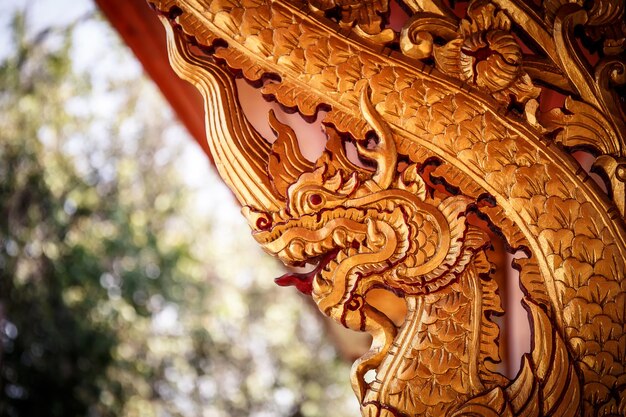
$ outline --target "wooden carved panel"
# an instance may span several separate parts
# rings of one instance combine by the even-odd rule
[[[351,379],[363,416],[626,416],[626,236],[625,225],[626,137],[624,87],[626,83],[624,1],[598,0],[473,0],[469,2],[437,0],[398,0],[409,17],[399,32],[388,27],[390,0],[157,0],[153,4],[167,27],[170,61],[180,76],[195,84],[204,96],[207,115],[207,138],[220,173],[240,201],[256,240],[270,253],[289,265],[316,264],[312,273],[284,275],[277,281],[311,295],[322,312],[350,329],[369,332],[374,340],[371,350],[353,365]],[[498,327],[492,318],[504,313],[489,259],[490,238],[487,230],[502,236],[511,251],[523,250],[528,257],[516,262],[533,333],[532,352],[523,357],[518,375],[510,380],[494,370],[499,358]],[[263,94],[308,118],[325,109],[326,151],[314,163],[301,156],[295,132],[270,113],[267,118],[279,137],[271,146],[251,127],[239,107],[234,80],[237,75],[262,88]],[[368,301],[369,292],[384,288],[405,300],[406,316],[400,324]],[[606,193],[570,154],[583,149],[596,159],[592,169],[605,179]],[[346,155],[346,142],[355,144],[362,164],[355,164]],[[549,109],[548,94],[564,97],[562,105]],[[364,376],[373,369],[373,381]]]

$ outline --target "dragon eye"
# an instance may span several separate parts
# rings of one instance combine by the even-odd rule
[[[260,217],[256,222],[256,227],[261,230],[267,230],[271,227],[272,223],[271,219],[262,217]]]
[[[322,197],[318,194],[311,194],[308,198],[309,202],[312,206],[316,206],[321,204],[322,202]]]

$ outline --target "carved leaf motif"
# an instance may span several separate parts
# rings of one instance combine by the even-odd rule
[[[277,56],[290,54],[294,50],[298,48],[300,34],[299,25],[292,24],[285,27],[275,29],[273,33],[273,42],[275,46],[273,53]]]
[[[326,12],[331,10],[337,8],[340,13],[340,21],[343,25],[350,26],[356,23],[365,33],[373,35],[381,32],[382,19],[381,14],[387,12],[389,7],[388,0],[309,0],[310,5],[314,10],[318,10]]]
[[[327,43],[319,42],[307,49],[305,53],[306,63],[305,69],[307,74],[316,75],[320,74],[327,69],[332,70],[332,72],[335,72],[334,68],[330,67],[326,64],[326,60],[330,53],[329,47]]]
[[[595,1],[588,13],[589,17],[589,26],[585,26],[585,31],[588,36],[595,40],[602,40],[603,44],[603,51],[606,55],[619,56],[626,48],[626,22],[624,22],[624,15],[626,4],[621,1],[610,2],[606,1],[601,2]]]
[[[442,46],[435,46],[433,50],[433,54],[438,68],[442,70],[445,73],[451,75],[457,75],[462,74],[461,63],[461,47],[463,43],[463,39],[459,38],[450,41]]]
[[[404,189],[417,196],[420,200],[424,200],[426,197],[426,186],[423,180],[418,173],[416,164],[412,164],[403,171],[400,177],[402,179],[398,183],[398,188]]]
[[[257,5],[250,7],[244,9],[244,16],[239,30],[243,39],[246,39],[251,36],[256,36],[268,29],[264,23],[264,22],[268,20],[270,16],[270,9],[266,6],[268,5],[258,4]],[[266,45],[271,45],[271,42],[266,42]]]
[[[496,96],[503,102],[510,98],[506,94],[515,96],[518,102],[525,103],[529,100],[539,97],[541,89],[535,86],[528,74],[523,74],[518,76],[516,80],[509,86],[507,90],[500,91],[496,93]]]
[[[490,0],[475,0],[469,6],[467,12],[469,19],[462,19],[460,27],[464,34],[469,34],[484,31],[489,29],[506,31],[510,30],[511,23],[510,20],[503,11],[497,9],[497,7]]]
[[[472,417],[476,416],[487,417],[513,417],[510,406],[506,401],[504,393],[500,387],[496,387],[484,395],[470,400],[452,414],[450,417]]]
[[[571,199],[563,200],[562,198],[556,197],[548,197],[545,202],[543,208],[544,212],[539,218],[537,223],[540,228],[545,229],[550,229],[558,231],[567,231],[571,233],[576,221],[580,216],[580,205],[577,200]],[[549,215],[545,214],[547,213],[552,213]]]
[[[223,2],[218,1],[212,3],[210,9],[215,15],[215,21],[218,22],[231,30],[235,29],[237,30],[241,25],[243,17],[243,11],[238,6],[237,2],[226,0]]]
[[[570,230],[564,230],[560,229],[554,230],[552,229],[542,230],[539,240],[542,246],[546,251],[548,253],[563,255],[569,255],[569,253],[565,253],[565,251],[569,251],[572,244],[573,234]]]
[[[225,11],[232,12],[237,9],[241,6],[240,1],[236,0],[215,0],[211,2],[209,9],[210,13],[215,13],[221,11]]]
[[[370,129],[366,122],[362,119],[341,111],[333,110],[326,115],[324,119],[324,124],[333,125],[339,130],[345,132],[350,132],[357,140],[365,138],[365,134]],[[341,127],[345,130],[340,130],[339,127]]]
[[[602,254],[605,244],[599,239],[593,239],[583,235],[584,236],[577,236],[573,239],[572,246],[573,250],[572,255],[581,262],[593,265],[601,259],[602,259]]]
[[[306,117],[312,117],[316,115],[319,101],[315,94],[304,92],[296,86],[289,83],[283,82],[281,83],[267,83],[262,89],[262,94],[275,96],[279,102],[288,107],[297,108],[302,115]]]
[[[615,23],[619,24],[619,20],[623,20],[624,13],[626,8],[626,2],[620,1],[597,0],[592,2],[588,13],[589,17],[589,24],[595,26],[601,26]]]
[[[482,194],[486,193],[484,189],[471,180],[468,176],[457,169],[446,164],[440,164],[431,174],[431,180],[436,180],[440,183],[442,178],[448,183],[455,187],[459,188],[463,194],[476,198]]]
[[[542,7],[544,12],[543,17],[544,20],[547,24],[552,25],[558,12],[559,8],[566,4],[572,3],[577,4],[582,7],[583,3],[583,0],[543,0]]]
[[[247,56],[238,52],[237,50],[230,48],[218,48],[215,53],[215,56],[219,58],[224,59],[231,68],[241,69],[245,78],[252,82],[261,80],[266,72],[262,67],[258,65]]]
[[[542,117],[542,123],[548,130],[553,131],[560,129],[555,140],[568,147],[583,147],[592,148],[597,150],[604,154],[618,155],[621,149],[620,142],[608,120],[594,107],[584,102],[578,101],[568,96],[565,102],[565,108],[568,112],[567,114],[559,109],[553,109]]]

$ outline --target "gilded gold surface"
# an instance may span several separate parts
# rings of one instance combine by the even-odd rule
[[[351,380],[364,416],[626,416],[626,233],[624,229],[626,161],[623,88],[626,83],[624,1],[588,1],[545,0],[538,5],[516,0],[473,0],[462,14],[454,13],[443,0],[407,0],[400,3],[411,15],[399,33],[385,27],[390,5],[387,0],[212,0],[155,0],[167,28],[171,63],[180,75],[196,85],[204,95],[207,114],[207,135],[219,172],[241,202],[255,238],[266,251],[290,265],[317,264],[314,276],[299,277],[298,289],[311,294],[322,312],[349,328],[373,334],[372,349],[353,365]],[[533,332],[532,352],[523,357],[520,372],[512,381],[497,373],[493,364],[499,362],[498,329],[492,317],[504,313],[487,256],[490,244],[487,228],[503,236],[510,251],[523,250],[529,258],[516,261]],[[324,154],[314,163],[301,156],[295,132],[269,113],[268,118],[279,139],[271,146],[248,124],[236,100],[235,73],[260,86],[267,97],[310,118],[321,109],[329,110],[323,121],[329,139]],[[407,317],[400,323],[368,302],[368,293],[383,288],[405,299]],[[581,148],[597,156],[592,168],[606,180],[606,194],[570,155]],[[549,89],[567,96],[562,107],[539,111]],[[364,166],[349,161],[344,143],[353,141]],[[373,369],[373,381],[364,376]],[[592,54],[581,51],[591,44]]]

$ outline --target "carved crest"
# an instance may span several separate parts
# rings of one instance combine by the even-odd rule
[[[313,272],[287,275],[276,280],[311,295],[322,312],[350,329],[372,333],[372,349],[353,365],[351,380],[364,416],[626,416],[626,232],[624,228],[626,164],[623,88],[626,83],[624,1],[545,0],[540,4],[514,0],[471,0],[461,13],[442,0],[406,0],[397,2],[410,16],[400,32],[387,27],[391,4],[386,1],[163,0],[154,2],[168,29],[170,59],[179,74],[198,86],[204,96],[208,114],[207,135],[218,169],[241,203],[256,240],[268,252],[290,265],[315,264]],[[492,367],[499,360],[498,327],[492,318],[504,312],[488,256],[490,240],[487,228],[503,237],[511,252],[522,248],[529,257],[517,262],[533,333],[532,353],[523,356],[519,375],[509,380]],[[295,133],[271,114],[267,116],[279,139],[271,146],[248,124],[236,101],[235,73],[260,86],[266,96],[309,117],[328,109],[323,122],[329,139],[321,158],[310,162],[301,155]],[[407,316],[399,324],[367,299],[374,289],[386,289],[404,300]],[[595,157],[594,169],[605,179],[606,194],[570,155],[583,149]],[[345,141],[354,142],[361,162],[350,160],[345,151]],[[566,98],[549,109],[549,95]]]

